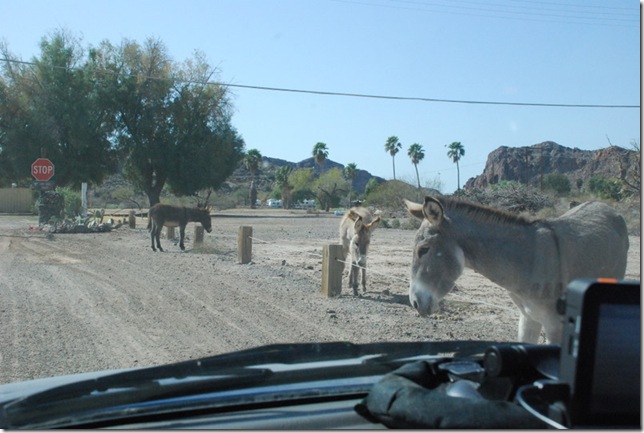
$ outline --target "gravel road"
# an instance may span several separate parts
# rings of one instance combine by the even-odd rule
[[[518,313],[504,290],[480,275],[466,269],[440,313],[423,319],[411,308],[406,294],[414,231],[378,228],[374,233],[369,257],[368,292],[356,299],[345,286],[341,297],[327,298],[320,293],[323,245],[338,242],[339,217],[294,211],[236,210],[213,215],[213,229],[199,249],[193,249],[193,223],[188,226],[187,252],[182,253],[174,242],[161,238],[165,253],[152,252],[145,220],[138,220],[136,229],[123,226],[109,233],[48,235],[29,226],[37,226],[36,216],[0,216],[0,383],[88,371],[163,364],[275,343],[348,340],[355,342],[448,340],[452,339],[515,340]],[[240,226],[253,226],[253,263],[242,265],[237,263],[237,234]],[[627,279],[640,279],[640,238],[632,236]]]

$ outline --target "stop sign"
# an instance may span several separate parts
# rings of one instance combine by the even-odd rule
[[[44,158],[39,158],[32,163],[31,170],[32,176],[38,181],[49,181],[53,177],[54,173],[54,166],[52,162],[48,159]]]

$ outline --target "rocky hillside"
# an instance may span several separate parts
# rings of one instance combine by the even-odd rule
[[[500,147],[489,154],[485,168],[482,174],[468,180],[463,189],[483,189],[502,180],[515,181],[539,187],[544,176],[553,173],[558,173],[567,176],[574,188],[578,179],[582,180],[585,186],[591,177],[618,178],[624,174],[622,171],[639,165],[639,154],[635,151],[613,146],[594,151],[567,148],[551,141],[548,141],[531,146],[512,148],[504,146]]]
[[[293,169],[308,168],[313,168],[315,173],[319,175],[319,168],[312,157],[296,163],[290,162],[285,160],[267,157],[263,157],[261,166],[257,173],[257,178],[259,183],[258,188],[261,189],[264,183],[273,183],[275,179],[275,174],[279,168],[286,165],[291,165]],[[354,182],[353,189],[360,194],[364,193],[367,182],[372,178],[376,178],[377,182],[384,182],[383,178],[373,176],[368,172],[364,170],[358,169]],[[228,181],[237,184],[242,183],[247,185],[250,180],[250,172],[241,164]],[[335,162],[327,159],[324,164],[323,168],[325,172],[330,169],[337,168],[344,171],[344,165]]]

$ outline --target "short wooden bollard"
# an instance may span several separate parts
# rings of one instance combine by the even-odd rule
[[[328,297],[333,297],[340,296],[342,284],[342,276],[344,267],[342,262],[343,258],[343,250],[342,245],[324,245],[323,250],[322,277],[322,283],[321,290],[324,295]]]
[[[135,228],[136,226],[136,220],[135,211],[130,211],[129,214],[128,223],[129,221],[129,227],[131,228]]]
[[[194,242],[195,245],[200,244],[198,245],[203,244],[204,238],[204,230],[203,226],[199,225],[195,225],[194,236],[195,239]]]
[[[238,262],[241,264],[246,264],[251,262],[252,254],[252,227],[248,226],[240,226],[238,234]]]

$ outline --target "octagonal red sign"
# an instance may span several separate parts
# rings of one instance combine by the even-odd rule
[[[54,165],[49,159],[45,158],[39,158],[32,163],[31,170],[32,175],[36,180],[41,181],[47,181],[51,179],[54,174]]]

